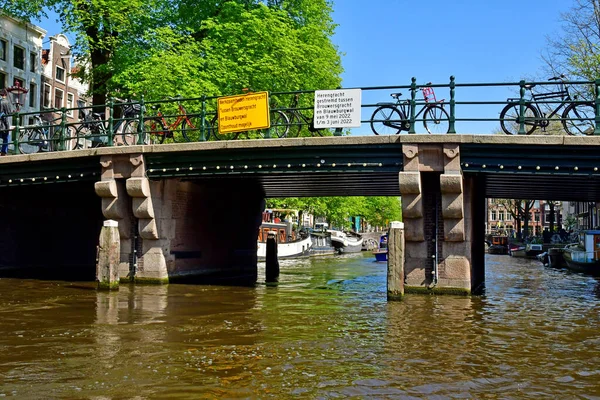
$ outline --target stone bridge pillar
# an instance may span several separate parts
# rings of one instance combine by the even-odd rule
[[[228,180],[216,180],[206,183],[182,180],[178,178],[167,178],[151,181],[146,176],[143,154],[123,155],[101,156],[102,175],[100,181],[95,183],[95,191],[102,199],[102,211],[105,219],[117,220],[121,244],[119,271],[120,279],[138,282],[165,283],[175,280],[193,281],[202,283],[241,284],[255,284],[257,277],[257,239],[264,202],[264,193],[259,182],[250,179]]]
[[[169,216],[169,209],[161,197],[156,208],[151,194],[151,184],[145,176],[144,160],[141,154],[113,155],[101,157],[102,172],[100,181],[95,183],[95,191],[102,199],[102,212],[106,219],[117,220],[121,242],[121,258],[119,266],[119,275],[122,280],[146,281],[160,283],[168,282],[167,266],[168,258],[163,249],[168,237]],[[166,192],[159,187],[154,191],[161,194]],[[160,182],[152,186],[163,186],[169,183]]]
[[[404,170],[399,176],[405,231],[405,293],[428,292],[467,294],[475,287],[472,277],[474,263],[483,269],[483,254],[473,250],[479,244],[483,249],[483,235],[479,241],[473,234],[474,228],[473,214],[475,203],[472,195],[474,182],[464,179],[461,172],[459,148],[459,144],[440,144],[419,143],[403,145]],[[475,201],[484,201],[479,198]]]

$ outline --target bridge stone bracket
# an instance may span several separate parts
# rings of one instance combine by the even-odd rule
[[[128,275],[132,269],[132,264],[136,264],[137,268],[133,268],[137,277],[142,277],[163,280],[167,278],[166,261],[162,247],[160,231],[155,214],[155,209],[152,199],[152,192],[151,185],[145,174],[144,158],[142,154],[117,154],[101,156],[101,180],[95,183],[96,194],[102,199],[102,211],[105,218],[118,221],[119,233],[121,240],[121,255],[120,273],[122,277]],[[147,242],[134,243],[132,246],[133,217],[138,218],[138,227],[139,237]]]

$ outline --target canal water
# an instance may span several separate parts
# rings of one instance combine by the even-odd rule
[[[545,268],[539,262],[489,254],[486,259],[486,294],[480,297],[429,296],[411,295],[401,302],[386,302],[386,265],[373,262],[372,255],[360,255],[282,262],[280,283],[267,286],[264,281],[251,288],[187,285],[151,286],[122,286],[116,293],[96,292],[92,284],[41,280],[0,279],[0,396],[27,399],[240,399],[268,398],[479,399],[600,398],[600,282],[592,277]],[[258,275],[264,277],[264,264]]]

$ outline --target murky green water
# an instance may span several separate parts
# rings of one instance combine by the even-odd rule
[[[484,297],[409,296],[401,303],[386,302],[386,267],[365,256],[282,262],[280,283],[272,288],[263,284],[253,288],[180,285],[160,286],[121,286],[119,293],[99,293],[92,289],[94,284],[28,280],[0,279],[0,396],[28,399],[97,399],[306,398],[447,399],[600,398],[600,283],[594,278],[543,268],[540,263],[501,256],[487,256],[487,289]]]

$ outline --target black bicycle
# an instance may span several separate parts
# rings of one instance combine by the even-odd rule
[[[299,137],[303,128],[305,126],[312,137],[314,133],[320,136],[333,136],[333,130],[329,128],[315,128],[313,115],[305,115],[301,110],[304,108],[299,108],[299,103],[300,93],[296,93],[287,109],[284,112],[289,120],[289,130],[287,137]]]
[[[559,90],[552,92],[534,93],[532,89],[537,85],[535,84],[525,85],[525,89],[529,92],[530,96],[523,105],[523,125],[525,134],[529,135],[539,128],[543,131],[557,118],[551,119],[563,109],[560,119],[563,128],[568,135],[583,136],[592,135],[595,130],[595,106],[593,102],[579,102],[571,98],[565,76],[561,75],[556,77],[549,78],[549,81],[559,81]],[[500,113],[500,125],[505,134],[518,134],[520,129],[520,114],[521,106],[519,98],[508,98],[508,103]],[[540,104],[548,104],[551,110],[548,114],[541,109]],[[552,109],[552,105],[557,102],[556,107]]]
[[[375,135],[383,135],[398,134],[402,131],[409,131],[411,126],[409,115],[410,115],[410,100],[400,100],[401,93],[393,93],[389,95],[397,101],[394,103],[378,103],[378,106],[373,113],[370,123],[372,130]],[[415,121],[422,115],[423,126],[429,134],[446,134],[449,130],[449,116],[444,107],[444,99],[437,101],[432,87],[426,86],[421,89],[425,103],[421,109],[415,114]]]
[[[91,109],[79,108],[81,122],[77,128],[75,134],[76,139],[74,148],[79,149],[101,147],[107,146],[110,132],[108,126],[103,114],[95,113]],[[122,118],[115,119],[112,132],[113,136],[113,145],[136,145],[138,142],[139,133],[138,135],[139,117],[141,107],[139,103],[124,102],[122,106]]]

